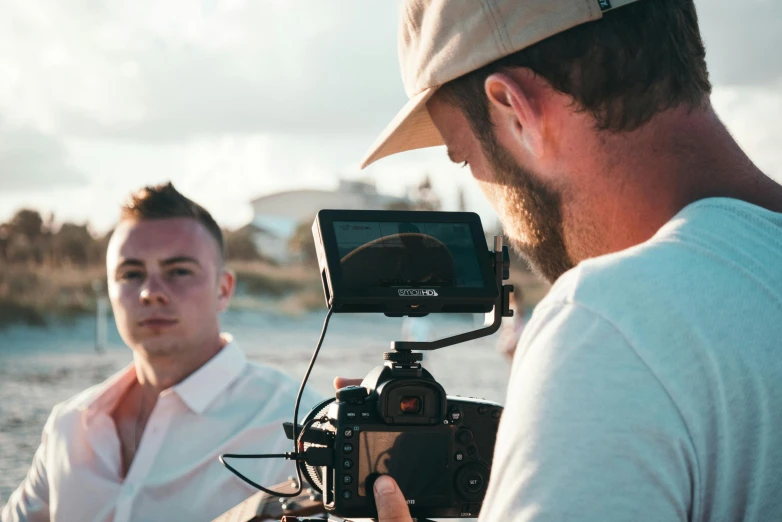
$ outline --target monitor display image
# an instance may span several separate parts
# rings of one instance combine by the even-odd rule
[[[333,225],[340,261],[342,279],[346,289],[390,288],[481,288],[484,284],[469,223],[444,223],[356,221],[335,221]]]

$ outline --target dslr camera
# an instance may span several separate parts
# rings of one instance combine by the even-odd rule
[[[484,313],[493,321],[481,329],[430,342],[392,342],[390,351],[384,354],[384,364],[371,370],[359,386],[347,386],[311,410],[296,429],[300,456],[297,464],[308,483],[322,494],[325,510],[341,518],[372,518],[377,516],[372,487],[380,475],[392,475],[405,496],[412,516],[448,518],[477,517],[488,485],[497,430],[503,407],[498,404],[478,399],[450,396],[421,364],[423,351],[437,349],[496,333],[503,316],[511,316],[508,299],[512,286],[502,284],[508,278],[509,256],[500,238],[495,238],[494,252],[489,251],[478,214],[463,212],[376,211],[321,210],[314,221],[313,232],[326,302],[332,313],[382,313],[386,315],[419,317],[432,313]],[[289,438],[295,437],[292,423],[284,426]]]

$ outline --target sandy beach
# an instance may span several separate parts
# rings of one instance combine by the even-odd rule
[[[4,504],[11,493],[23,479],[39,442],[42,428],[53,406],[92,385],[102,381],[132,361],[130,351],[123,344],[112,323],[109,332],[109,345],[104,354],[96,354],[94,348],[94,318],[84,318],[69,324],[42,328],[16,327],[0,332],[0,505]],[[296,317],[249,311],[230,311],[223,316],[223,330],[232,333],[250,360],[280,368],[299,380],[305,369],[318,338],[325,312],[319,311]],[[324,394],[333,394],[332,380],[335,375],[362,377],[373,367],[382,363],[382,352],[387,350],[389,341],[401,340],[401,319],[372,315],[335,315],[332,319],[321,353],[308,385]],[[496,335],[427,354],[424,364],[450,395],[474,396],[503,403],[509,365],[495,349]],[[434,335],[442,337],[474,328],[480,318],[467,316],[432,317]]]

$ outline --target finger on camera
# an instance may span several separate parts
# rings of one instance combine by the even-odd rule
[[[360,385],[363,379],[353,379],[340,377],[336,377],[333,382],[334,388],[337,389],[352,385]]]
[[[373,489],[378,515],[378,522],[412,522],[412,520],[407,503],[401,491],[393,479],[388,476],[381,476],[375,482]]]

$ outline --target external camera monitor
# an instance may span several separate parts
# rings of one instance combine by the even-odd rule
[[[498,289],[492,262],[479,216],[474,213],[460,212],[320,210],[312,227],[327,304],[336,312],[351,312],[383,313],[393,316],[407,315],[420,316],[430,313],[485,313],[491,310],[498,296]]]

